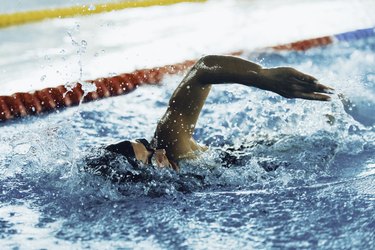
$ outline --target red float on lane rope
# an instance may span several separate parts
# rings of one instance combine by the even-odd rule
[[[48,88],[28,93],[19,92],[8,96],[0,96],[0,121],[5,121],[30,115],[40,114],[67,107],[79,105],[82,102],[87,102],[113,96],[129,93],[138,86],[144,84],[159,84],[165,75],[178,73],[186,70],[194,64],[196,60],[189,60],[182,63],[149,69],[137,70],[131,73],[127,73],[116,76],[86,81],[88,83],[93,83],[96,87],[96,91],[90,92],[85,96],[80,83],[76,83],[74,87],[68,90],[65,86],[61,85],[53,88]]]

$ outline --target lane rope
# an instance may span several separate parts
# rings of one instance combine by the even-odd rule
[[[38,10],[27,11],[15,13],[10,13],[0,14],[0,28],[40,21],[45,19],[56,18],[64,18],[76,16],[82,16],[95,14],[117,10],[120,10],[128,8],[132,8],[169,5],[186,2],[205,2],[208,0],[140,0],[138,1],[124,1],[102,4],[96,4],[76,6],[61,8]]]
[[[84,92],[81,83],[76,83],[73,88],[68,90],[63,84],[56,87],[46,88],[32,92],[27,93],[21,92],[16,93],[9,96],[0,96],[0,121],[4,121],[27,116],[41,114],[66,107],[76,106],[83,102],[87,102],[104,98],[128,93],[134,90],[139,86],[143,84],[158,84],[167,74],[176,74],[185,70],[192,66],[196,60],[189,60],[181,63],[149,69],[145,69],[137,70],[131,73],[126,73],[111,77],[94,79],[84,82],[96,85],[96,90],[91,92],[84,96]]]
[[[323,46],[333,43],[333,41],[332,37],[326,36],[324,37],[323,37],[311,39],[295,42],[283,45],[273,46],[272,48],[276,50],[286,50],[301,51],[305,51],[311,48]]]
[[[304,40],[287,44],[270,47],[275,50],[286,50],[301,51],[305,51],[312,48],[317,47],[325,46],[333,43],[336,41],[342,42],[344,41],[349,42],[347,41],[362,39],[370,37],[375,36],[375,28],[368,28],[364,29],[360,29],[348,32],[338,34],[331,36],[327,36],[316,38]]]

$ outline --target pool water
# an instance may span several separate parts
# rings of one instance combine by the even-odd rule
[[[183,75],[165,77],[161,86],[143,86],[127,95],[86,104],[42,117],[30,118],[0,126],[0,194],[0,249],[56,249],[61,248],[82,249],[260,249],[280,248],[285,249],[372,249],[375,245],[375,121],[374,116],[375,98],[375,38],[368,38],[312,49],[306,52],[248,52],[243,56],[267,67],[288,65],[315,76],[323,83],[336,88],[336,94],[331,102],[318,102],[285,99],[272,93],[237,85],[214,86],[202,113],[194,137],[201,143],[210,145],[210,149],[197,160],[182,162],[180,171],[152,169],[134,170],[120,157],[111,163],[145,177],[137,182],[114,183],[83,171],[85,158],[99,156],[99,146],[130,138],[151,138],[158,120],[165,110],[170,96]],[[221,163],[220,155],[227,147],[242,148],[236,153],[240,159],[232,165]],[[276,171],[265,172],[263,166],[279,166]]]

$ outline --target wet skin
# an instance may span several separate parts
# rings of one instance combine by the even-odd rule
[[[237,57],[209,55],[201,58],[186,75],[171,97],[168,108],[158,124],[151,144],[158,148],[166,149],[166,155],[174,169],[178,168],[176,163],[181,159],[194,157],[197,150],[200,151],[207,149],[205,146],[198,145],[192,137],[200,113],[207,97],[213,84],[231,84],[236,83],[251,87],[254,87],[273,92],[287,98],[297,98],[322,101],[330,101],[329,95],[333,89],[318,82],[316,78],[298,71],[289,67],[282,67],[265,69],[254,63]]]

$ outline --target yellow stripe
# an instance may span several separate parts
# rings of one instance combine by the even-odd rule
[[[75,16],[80,15],[88,15],[106,12],[128,8],[144,7],[155,6],[160,5],[158,6],[168,5],[185,2],[204,2],[208,0],[141,0],[139,1],[125,1],[113,3],[90,5],[77,6],[62,8],[40,10],[20,12],[16,13],[4,14],[0,14],[0,28],[8,27],[9,26],[22,24],[39,21],[44,19],[53,18],[62,18]]]

